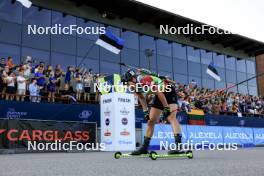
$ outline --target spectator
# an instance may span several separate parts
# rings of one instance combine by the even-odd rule
[[[60,65],[58,65],[60,64],[56,65],[55,72],[54,74],[56,75],[54,75],[57,81],[56,82],[56,91],[59,95],[59,92],[61,84],[62,70]]]
[[[6,65],[5,62],[5,58],[1,58],[0,66],[0,70],[4,69],[5,65]]]
[[[66,84],[70,85],[72,76],[73,76],[73,68],[70,66],[68,66],[67,71],[65,77],[65,84]]]
[[[83,81],[82,76],[79,72],[76,76],[75,80],[76,82],[76,97],[77,101],[80,101],[81,99],[81,95],[83,91]]]
[[[84,76],[84,81],[83,79],[84,85],[84,101],[88,101],[86,100],[90,101],[90,97],[91,87],[93,81],[93,77],[91,73],[92,72],[86,72]]]
[[[10,69],[14,69],[15,68],[15,64],[13,64],[13,60],[12,57],[9,56],[7,60],[6,66]]]
[[[13,101],[15,94],[16,90],[15,87],[15,83],[16,77],[14,73],[12,72],[8,74],[10,75],[8,76],[7,76],[6,80],[7,84],[6,95],[6,100],[9,100],[9,96],[11,101],[12,99]]]
[[[37,81],[36,79],[32,79],[32,81],[30,85],[29,84],[29,88],[30,98],[31,102],[39,102],[38,95],[39,97],[39,89],[37,85]]]
[[[20,101],[21,98],[21,101],[25,101],[24,100],[26,93],[26,80],[24,76],[23,77],[23,72],[21,72],[23,71],[19,72],[19,76],[17,76],[17,93],[16,100],[19,101]]]
[[[55,98],[56,84],[57,80],[53,74],[51,74],[51,77],[49,79],[49,83],[47,87],[48,89],[48,102],[55,102]]]

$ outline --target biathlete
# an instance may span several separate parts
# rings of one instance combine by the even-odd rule
[[[153,137],[154,127],[156,123],[160,118],[160,117],[163,112],[163,120],[167,120],[171,125],[174,134],[176,149],[168,151],[168,154],[176,154],[185,153],[181,149],[182,136],[181,133],[181,128],[176,118],[177,108],[177,95],[175,91],[175,87],[167,81],[156,76],[137,73],[133,70],[128,70],[122,77],[122,82],[126,82],[127,85],[131,87],[137,87],[138,84],[141,89],[135,89],[135,93],[138,97],[139,102],[142,106],[144,114],[144,117],[147,121],[147,126],[146,133],[144,137],[144,141],[141,147],[131,153],[131,155],[135,155],[148,154],[148,149],[152,135]],[[152,93],[155,95],[154,102],[149,111],[147,103],[145,98],[143,94],[143,87],[149,86],[152,87],[152,91],[147,93]]]

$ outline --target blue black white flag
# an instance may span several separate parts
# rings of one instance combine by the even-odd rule
[[[106,31],[106,33],[101,35],[100,36],[97,40],[96,43],[98,45],[116,54],[119,54],[120,52],[123,48],[124,44],[124,40],[121,38],[116,36],[109,31]]]
[[[212,62],[208,65],[208,67],[206,73],[213,77],[215,80],[220,81],[221,81],[221,79],[218,73],[218,72],[214,66]]]
[[[21,3],[24,7],[29,8],[31,7],[32,3],[30,0],[16,0]]]

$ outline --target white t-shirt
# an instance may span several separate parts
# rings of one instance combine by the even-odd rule
[[[20,89],[25,90],[26,88],[26,84],[25,80],[27,80],[22,76],[18,76],[17,79],[17,89]],[[25,81],[23,83],[19,82],[21,81]]]
[[[9,76],[6,78],[8,83],[7,86],[12,87],[16,86],[15,85],[13,78],[14,77]]]

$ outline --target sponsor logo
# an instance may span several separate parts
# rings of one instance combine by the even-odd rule
[[[87,110],[83,110],[79,115],[79,118],[82,119],[87,119],[92,115],[92,111]]]
[[[124,119],[123,117],[121,121],[123,125],[127,125],[128,124],[128,120],[125,116]]]
[[[113,142],[109,139],[107,139],[102,142],[106,145],[111,145],[112,143]]]
[[[20,112],[15,110],[15,108],[8,108],[8,110],[6,114],[6,118],[14,119],[18,119],[24,116],[27,116],[27,112]]]
[[[109,117],[111,113],[111,112],[107,106],[105,113],[104,111],[104,115],[107,117]]]
[[[118,98],[118,102],[129,103],[131,102],[131,100],[127,98]]]
[[[111,98],[103,100],[103,104],[106,104],[112,102],[112,99]]]
[[[124,108],[120,110],[120,114],[123,115],[128,115],[130,113],[124,106]]]
[[[130,144],[134,144],[132,143],[134,142],[130,141],[119,140],[118,142],[119,144],[123,144],[127,145]]]
[[[124,130],[120,132],[120,135],[125,136],[129,136],[130,135],[130,131],[129,133],[125,128]]]
[[[104,136],[111,136],[111,132],[107,129],[107,130],[104,134]]]
[[[211,119],[210,118],[209,124],[213,126],[218,124],[218,121]]]
[[[38,129],[30,130],[10,129],[6,130],[4,129],[0,129],[0,134],[1,134],[5,135],[8,140],[11,141],[21,141],[25,140],[32,141],[43,141],[41,140],[48,141],[59,141],[57,140],[64,141],[88,141],[90,138],[90,132],[88,131],[77,131],[71,132],[73,131],[67,131],[63,132],[55,130],[36,130]]]
[[[105,123],[106,126],[109,126],[110,122],[110,119],[108,118],[106,118]]]

